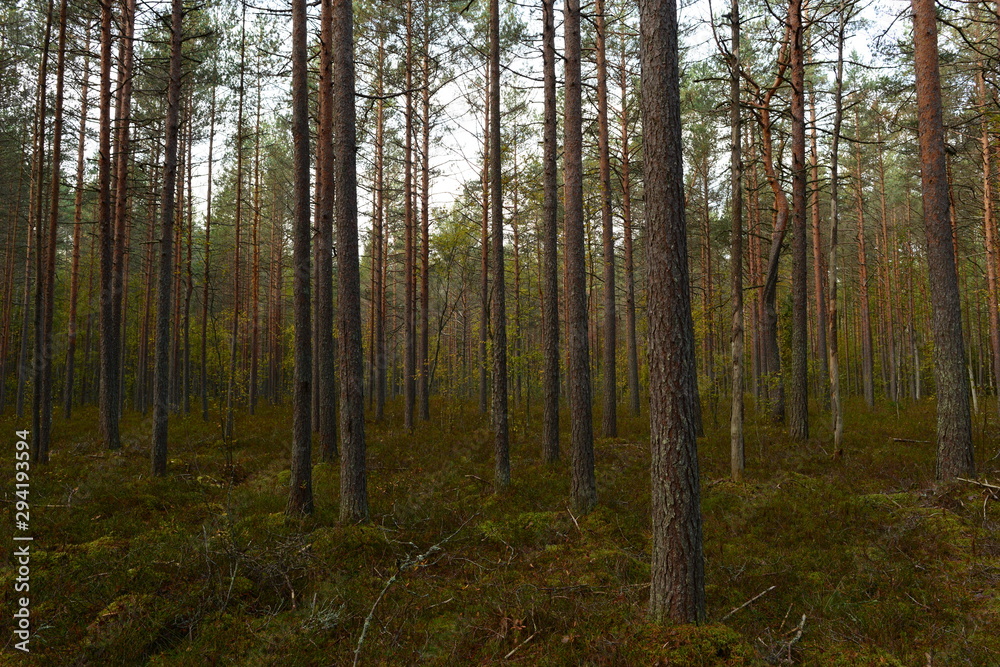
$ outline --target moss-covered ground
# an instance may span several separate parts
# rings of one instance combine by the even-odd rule
[[[219,426],[196,415],[172,417],[169,475],[158,479],[148,475],[149,417],[126,415],[121,452],[103,451],[98,441],[94,409],[81,409],[71,422],[56,420],[51,464],[32,470],[31,655],[16,653],[6,631],[0,664],[85,665],[351,665],[367,617],[370,622],[358,655],[359,664],[692,665],[999,665],[1000,657],[1000,503],[972,484],[934,485],[934,448],[934,436],[934,403],[883,407],[869,414],[860,403],[848,403],[844,456],[832,457],[825,414],[813,413],[813,439],[793,444],[779,429],[750,415],[747,427],[747,476],[743,484],[729,482],[727,413],[705,413],[707,437],[700,440],[707,587],[708,623],[699,627],[654,627],[645,622],[650,553],[647,416],[621,418],[621,438],[596,441],[599,507],[584,517],[568,511],[568,451],[555,467],[541,462],[537,401],[529,421],[520,412],[512,422],[512,489],[499,497],[492,490],[492,446],[488,423],[472,406],[432,403],[435,419],[405,433],[396,404],[386,424],[368,424],[369,526],[341,526],[337,520],[338,470],[328,463],[314,466],[315,514],[305,519],[285,517],[291,417],[288,407],[267,407],[237,420],[237,440],[226,447]],[[980,477],[998,478],[1000,438],[992,405],[986,405],[974,424]],[[4,438],[1,525],[13,527],[13,432],[25,424],[7,415],[0,422]],[[11,541],[5,537],[0,582],[6,628],[15,596]]]

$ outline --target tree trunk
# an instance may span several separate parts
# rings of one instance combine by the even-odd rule
[[[543,411],[543,457],[546,462],[553,463],[559,459],[559,355],[558,288],[557,173],[557,115],[556,104],[554,0],[542,0],[543,18],[544,121],[543,126],[543,193],[542,232],[544,243],[542,262],[542,330],[544,360],[543,383],[544,400]]]
[[[974,469],[968,385],[965,378],[961,313],[951,229],[948,212],[949,203],[938,57],[935,3],[931,0],[912,0],[914,23],[914,48],[923,205],[932,305],[938,406],[937,411],[937,455],[936,478],[945,483],[958,476],[973,477]]]
[[[413,78],[412,73],[413,67],[412,28],[413,0],[408,0],[406,15],[405,108],[404,202],[405,246],[404,276],[405,282],[404,325],[404,427],[412,431],[415,402],[416,376],[416,340],[414,304],[415,294],[415,258],[414,237],[415,218],[413,208],[413,103],[412,96]]]
[[[981,137],[983,168],[983,211],[984,233],[987,256],[987,287],[989,318],[990,346],[992,355],[995,390],[998,396],[997,405],[998,415],[1000,415],[1000,304],[998,298],[1000,283],[997,273],[1000,266],[1000,250],[997,238],[997,225],[994,213],[992,184],[993,180],[989,125],[986,119],[988,112],[985,70],[983,66],[977,74],[977,84],[980,105],[983,113]]]
[[[335,170],[341,168],[334,163],[337,155],[333,145],[335,116],[334,105],[334,86],[343,84],[333,77],[333,51],[341,45],[334,43],[333,33],[340,27],[334,25],[332,0],[322,0],[319,102],[319,115],[316,152],[319,176],[316,186],[319,211],[319,228],[317,254],[317,334],[316,349],[319,355],[319,415],[320,453],[323,461],[334,462],[338,454],[336,380],[334,334],[333,286],[333,260],[335,188],[337,182]],[[353,192],[354,201],[353,216],[356,230],[356,192]],[[339,298],[345,296],[340,291]]]
[[[802,0],[790,0],[789,21],[791,33],[791,123],[792,157],[792,213],[793,235],[791,283],[792,298],[791,365],[791,385],[789,411],[789,433],[793,440],[806,440],[809,434],[808,417],[808,330],[807,307],[808,293],[807,270],[807,240],[805,138],[805,108]]]
[[[182,23],[184,11],[183,0],[172,0],[171,35],[171,50],[165,126],[165,142],[163,188],[161,212],[160,267],[157,316],[156,349],[156,361],[154,373],[154,406],[152,447],[151,458],[153,475],[166,475],[169,407],[169,351],[173,248],[175,204],[174,200],[176,188],[182,55]]]
[[[119,435],[119,402],[116,394],[118,386],[116,372],[118,357],[118,330],[113,298],[113,277],[114,239],[113,214],[111,196],[111,119],[112,7],[111,0],[102,0],[101,50],[100,123],[98,158],[98,230],[100,250],[100,334],[99,339],[100,355],[100,415],[102,435],[108,448],[114,450],[119,449],[121,445]]]
[[[495,487],[498,492],[506,489],[510,484],[510,472],[508,426],[507,351],[503,229],[503,205],[500,118],[500,33],[499,0],[490,0],[490,135],[490,184],[492,228],[493,298],[491,303],[493,368],[492,383],[492,417],[495,457]]]
[[[259,357],[260,252],[259,239],[259,231],[261,219],[261,186],[260,163],[261,119],[261,81],[258,77],[256,106],[253,181],[253,215],[251,223],[251,250],[252,254],[250,308],[250,326],[251,330],[250,353],[251,358],[248,388],[248,409],[251,416],[255,413],[258,395],[259,375],[258,371]],[[258,55],[258,72],[260,71]]]
[[[783,421],[785,412],[784,389],[777,335],[777,322],[776,293],[781,250],[787,230],[789,204],[774,165],[774,152],[770,102],[783,80],[789,64],[788,56],[793,38],[790,28],[785,35],[785,42],[780,50],[778,58],[778,69],[774,82],[757,103],[761,130],[762,160],[766,176],[775,199],[775,208],[770,247],[759,305],[759,336],[760,340],[759,361],[759,370],[763,386],[761,393],[767,397],[768,409],[772,419],[777,422]]]
[[[87,35],[84,51],[83,76],[81,91],[80,124],[77,156],[76,189],[74,203],[74,218],[71,265],[71,276],[66,367],[66,374],[64,392],[64,415],[67,420],[71,418],[74,400],[76,343],[77,339],[77,306],[79,290],[79,276],[80,248],[83,222],[82,211],[84,181],[86,130],[88,109],[89,69],[88,57],[90,50],[89,24],[84,27]]]
[[[568,389],[571,417],[572,474],[571,491],[573,505],[578,511],[587,512],[597,503],[594,469],[593,432],[588,331],[588,313],[584,243],[582,168],[582,149],[580,0],[566,0],[564,25],[565,61],[564,172],[565,201],[564,210],[568,340],[569,361],[568,368]]]
[[[629,397],[631,413],[638,417],[640,410],[638,356],[635,311],[635,289],[633,247],[631,193],[630,136],[630,124],[627,93],[627,65],[624,40],[622,40],[620,69],[620,84],[622,104],[621,123],[622,148],[621,169],[622,206],[624,241],[624,264],[626,288],[625,304],[626,314],[626,335]]]
[[[702,543],[699,477],[694,418],[696,379],[693,324],[690,302],[686,228],[684,209],[676,4],[671,0],[640,0],[641,31],[642,99],[646,173],[646,208],[648,247],[650,349],[650,427],[653,537],[651,572],[650,615],[653,621],[700,622],[705,618],[704,562]]]
[[[339,282],[338,291],[339,313],[341,389],[341,411],[340,424],[343,449],[340,480],[340,520],[345,523],[367,521],[369,513],[366,486],[361,317],[360,277],[358,249],[354,48],[353,35],[353,6],[351,0],[332,0],[333,40],[332,64],[334,133],[334,172]]]
[[[731,460],[731,476],[734,481],[741,481],[745,467],[744,426],[744,383],[743,376],[744,354],[743,281],[743,222],[742,161],[741,147],[742,137],[740,102],[740,23],[739,0],[732,0],[731,5],[730,78],[731,173],[731,215],[732,219],[730,256],[732,303],[731,350],[731,368],[732,386],[730,430]]]
[[[129,179],[130,135],[134,48],[133,41],[136,6],[136,0],[123,0],[121,21],[121,38],[119,52],[117,132],[113,151],[116,159],[114,198],[114,242],[112,288],[113,314],[116,333],[112,342],[114,358],[111,376],[115,384],[113,388],[116,416],[120,420],[123,393],[124,357],[126,346],[123,305],[127,271],[129,229],[128,225],[130,204],[129,197]]]
[[[820,197],[821,186],[820,184],[815,89],[813,84],[810,94],[810,125],[811,178],[812,183],[810,196],[813,274],[816,316],[816,357],[819,364],[819,394],[824,404],[830,399],[827,391],[829,374],[827,333],[828,321],[827,288],[821,226]]]
[[[839,147],[842,119],[843,53],[846,10],[842,6],[838,23],[837,57],[835,73],[834,116],[832,138],[830,178],[830,238],[828,268],[828,334],[827,338],[828,350],[830,386],[830,403],[835,455],[841,453],[843,432],[843,411],[840,381],[838,327],[837,255],[839,226]]]
[[[606,25],[604,0],[596,0],[595,14],[596,28],[597,103],[599,170],[604,268],[604,339],[602,435],[606,437],[617,437],[617,427],[616,318],[614,235],[612,212],[607,99]]]
[[[385,282],[384,277],[386,257],[383,251],[384,237],[384,140],[385,104],[382,98],[383,92],[384,34],[380,30],[379,37],[378,56],[376,78],[376,94],[379,98],[376,103],[375,170],[375,180],[374,187],[375,203],[373,215],[374,239],[373,243],[375,290],[373,297],[373,305],[375,309],[374,327],[375,351],[375,419],[380,422],[384,417],[386,393],[385,310]]]
[[[430,21],[431,2],[424,5],[424,24],[422,50],[422,71],[423,77],[421,94],[422,108],[421,193],[421,276],[420,299],[419,380],[418,390],[420,409],[420,419],[430,420],[429,399],[429,375],[430,367],[428,357],[429,343],[429,224],[430,172],[429,168],[430,134]]]
[[[236,156],[234,230],[233,287],[233,313],[231,327],[230,356],[227,388],[225,425],[223,430],[224,440],[231,441],[233,437],[235,400],[235,380],[239,333],[241,241],[242,204],[243,192],[243,145],[245,81],[245,59],[246,39],[245,30],[246,8],[244,4],[241,12],[239,81],[237,94],[238,98],[237,123],[235,139],[236,147]]]
[[[207,357],[208,333],[208,317],[209,309],[211,276],[210,272],[211,260],[212,186],[213,155],[216,113],[216,88],[213,83],[210,111],[210,119],[207,184],[205,226],[205,242],[201,331],[200,370],[200,383],[199,387],[202,407],[202,417],[204,421],[208,421]]]
[[[488,389],[487,378],[487,341],[489,337],[489,313],[490,309],[489,280],[489,140],[490,125],[489,81],[487,76],[485,95],[482,184],[482,198],[481,247],[480,322],[479,358],[479,414],[486,414]]]
[[[37,388],[40,395],[40,418],[35,440],[34,462],[45,463],[49,462],[49,450],[51,435],[52,407],[52,332],[54,308],[55,264],[60,202],[60,183],[61,145],[63,126],[63,101],[66,45],[67,0],[61,0],[60,6],[57,51],[57,67],[53,125],[51,185],[49,220],[44,271],[41,276],[44,282],[40,287],[43,291],[43,302],[41,358],[35,362],[40,365],[40,383]]]
[[[859,291],[862,379],[865,402],[869,409],[874,409],[874,363],[869,296],[865,222],[863,192],[861,149],[860,143],[856,143],[856,185],[857,245],[857,252]],[[861,130],[856,110],[856,135],[860,140]]]
[[[293,436],[289,500],[287,509],[289,514],[312,514],[313,500],[311,474],[311,389],[310,238],[310,203],[309,180],[310,158],[306,35],[307,17],[305,0],[292,0],[292,130],[294,146],[293,163],[294,195],[293,244],[294,282],[294,332],[295,344],[293,406]]]

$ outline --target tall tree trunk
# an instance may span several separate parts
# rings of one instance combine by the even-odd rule
[[[789,23],[791,31],[791,105],[793,244],[792,251],[792,276],[791,386],[789,408],[789,435],[796,440],[804,440],[809,436],[808,415],[808,327],[807,308],[808,292],[807,269],[807,228],[806,199],[807,179],[805,157],[805,105],[802,0],[790,0]]]
[[[939,75],[935,3],[931,0],[912,0],[914,23],[914,48],[923,205],[933,318],[937,396],[937,455],[936,478],[946,483],[958,476],[970,477],[975,474],[969,405],[969,388],[965,378],[961,312],[951,228],[948,213],[949,200],[946,170],[940,79]]]
[[[744,427],[744,381],[743,377],[744,357],[743,276],[743,222],[742,161],[741,147],[742,137],[740,102],[740,23],[739,0],[732,0],[730,13],[731,25],[731,35],[729,59],[730,69],[731,181],[731,241],[730,252],[732,307],[731,348],[731,368],[732,388],[730,428],[731,462],[731,476],[734,481],[741,481],[745,466]]]
[[[311,514],[313,510],[311,451],[311,365],[310,260],[310,203],[309,180],[310,158],[306,39],[307,17],[305,0],[292,0],[292,130],[294,146],[293,163],[294,195],[293,244],[294,282],[294,348],[293,435],[289,501],[287,509],[289,514]]]
[[[506,315],[503,229],[503,205],[500,118],[500,33],[499,0],[490,0],[490,94],[489,98],[490,116],[490,184],[492,228],[493,299],[491,304],[493,369],[492,382],[492,421],[494,437],[495,463],[495,486],[498,491],[506,489],[510,484],[508,413]]]
[[[383,250],[385,232],[384,209],[384,141],[385,103],[383,99],[384,32],[379,31],[378,60],[376,66],[376,94],[379,98],[376,103],[375,172],[375,203],[373,215],[374,237],[373,243],[375,288],[373,303],[375,310],[375,419],[380,422],[384,417],[386,393],[385,308],[385,272],[386,256]]]
[[[320,449],[322,461],[331,462],[336,460],[338,453],[336,382],[333,299],[333,246],[336,175],[334,140],[334,86],[342,83],[333,77],[333,51],[340,45],[335,45],[333,34],[338,27],[334,23],[332,0],[323,0],[321,22],[320,78],[319,99],[319,118],[316,149],[318,178],[316,186],[319,211],[319,228],[317,254],[317,334],[316,349],[319,355],[319,415]],[[356,230],[356,195],[355,191],[354,217]]]
[[[206,205],[205,224],[205,240],[202,309],[200,364],[200,383],[199,387],[202,407],[202,419],[208,422],[207,356],[208,336],[208,319],[210,296],[211,275],[210,271],[211,263],[212,184],[213,158],[215,125],[216,117],[216,87],[213,83],[210,111],[210,119]]]
[[[20,219],[25,165],[22,159],[19,171],[16,202],[8,230],[7,259],[5,266],[5,275],[2,308],[2,336],[0,336],[0,414],[5,413],[7,396],[6,391],[6,381],[8,356],[11,339],[11,327],[14,305],[14,291],[16,272],[17,227]]]
[[[648,247],[650,347],[650,426],[653,542],[651,571],[650,614],[653,621],[701,622],[705,616],[704,568],[698,463],[694,420],[696,379],[693,325],[690,300],[683,183],[676,5],[673,0],[640,0],[642,81],[642,103],[646,173],[646,208]]]
[[[169,351],[173,248],[178,143],[180,94],[182,71],[182,24],[184,11],[183,0],[172,0],[171,33],[171,50],[165,126],[165,140],[163,188],[161,212],[160,267],[158,295],[156,345],[156,361],[154,373],[154,406],[151,460],[153,475],[166,475],[167,456],[169,405]]]
[[[892,305],[894,301],[892,279],[892,249],[894,244],[890,243],[889,220],[885,184],[885,171],[882,147],[881,119],[880,118],[876,139],[878,147],[878,168],[880,203],[882,259],[879,266],[881,277],[883,298],[882,317],[884,323],[885,357],[886,391],[888,399],[894,403],[898,400],[895,333],[895,326]]]
[[[147,196],[147,241],[143,266],[144,280],[142,318],[139,332],[138,351],[138,368],[136,376],[135,399],[136,409],[145,415],[150,404],[149,377],[149,346],[152,310],[154,259],[154,248],[156,244],[156,230],[158,209],[156,200],[159,186],[159,150],[154,148],[154,158],[149,170],[150,187]]]
[[[604,339],[602,435],[606,437],[617,437],[617,411],[616,334],[617,330],[616,313],[614,235],[612,210],[607,99],[608,95],[607,74],[605,5],[604,0],[596,0],[595,12],[596,30],[596,45],[599,171],[604,269],[604,320],[603,335]]]
[[[338,293],[341,372],[341,413],[340,424],[343,447],[340,482],[340,520],[344,523],[366,521],[369,514],[366,486],[361,317],[360,276],[358,250],[354,49],[353,44],[353,6],[351,0],[332,0],[333,32],[332,66],[335,155],[334,171],[339,283]]]
[[[240,63],[239,72],[237,121],[236,134],[236,156],[234,230],[233,288],[233,311],[231,327],[230,356],[226,400],[226,412],[223,433],[226,440],[231,441],[233,437],[236,383],[235,379],[239,334],[240,290],[241,236],[243,185],[244,100],[245,94],[246,5],[242,5],[240,36]]]
[[[79,290],[79,268],[83,221],[82,214],[85,158],[86,130],[88,107],[89,73],[90,28],[89,23],[84,28],[87,36],[84,49],[83,74],[81,89],[80,124],[77,155],[76,178],[76,188],[74,200],[74,219],[72,249],[70,294],[65,384],[64,389],[64,414],[66,419],[71,419],[74,399],[75,373],[75,357],[77,337],[77,306]]]
[[[421,263],[420,312],[419,371],[419,383],[418,390],[420,409],[420,419],[430,420],[429,399],[429,375],[430,367],[428,357],[429,339],[429,222],[430,172],[429,168],[430,150],[430,13],[432,5],[429,1],[424,7],[424,24],[422,50],[422,84],[421,99],[422,103],[421,196]]]
[[[813,84],[810,91],[810,163],[812,184],[810,195],[811,230],[812,244],[813,277],[816,315],[816,355],[819,366],[819,394],[825,404],[829,397],[827,391],[829,374],[827,332],[828,320],[827,290],[821,226],[820,195],[821,188],[820,184],[815,89]]]
[[[874,409],[874,363],[869,296],[867,254],[862,173],[861,144],[856,142],[856,196],[857,234],[857,252],[859,292],[862,380],[865,402],[869,409]],[[856,108],[856,135],[860,139],[861,131]]]
[[[621,166],[622,206],[624,241],[624,264],[626,288],[625,304],[626,314],[626,337],[629,397],[632,414],[638,417],[640,410],[638,356],[635,311],[635,290],[632,221],[631,189],[630,138],[630,124],[627,93],[627,64],[624,38],[622,42],[619,76],[622,103],[621,124],[622,149]]]
[[[985,67],[981,67],[977,75],[977,86],[982,114],[981,140],[983,167],[983,217],[985,242],[987,253],[987,288],[989,319],[990,345],[993,363],[994,385],[998,398],[997,403],[998,415],[1000,415],[1000,303],[998,303],[998,292],[1000,292],[1000,281],[997,274],[1000,267],[1000,248],[998,248],[997,227],[993,206],[993,183],[991,147],[988,118],[987,94],[985,76]]]
[[[834,114],[832,137],[830,176],[830,241],[828,258],[828,333],[827,337],[830,381],[830,405],[835,455],[841,451],[843,432],[843,406],[841,396],[839,361],[838,320],[837,259],[839,224],[839,147],[842,119],[843,55],[846,9],[841,7],[838,23],[837,57],[835,73]]]
[[[407,430],[413,429],[413,414],[415,405],[416,375],[416,340],[414,304],[415,294],[415,260],[414,237],[415,217],[413,209],[413,102],[412,97],[413,75],[413,37],[412,33],[413,13],[413,0],[408,0],[406,14],[405,113],[404,198],[405,250],[404,271],[405,275],[404,332],[404,425]]]
[[[522,368],[529,362],[523,357],[522,344],[521,293],[521,259],[520,218],[519,204],[520,194],[517,150],[518,146],[518,137],[516,129],[511,146],[512,152],[512,214],[511,218],[513,251],[514,287],[514,330],[513,355],[516,360],[513,372],[515,402],[520,402],[523,394],[522,387]],[[526,405],[525,418],[530,418],[530,400]],[[528,389],[530,395],[530,383]]]
[[[258,79],[256,106],[253,181],[253,215],[251,223],[251,248],[252,256],[251,275],[250,320],[251,335],[250,350],[251,359],[248,389],[248,408],[251,415],[255,413],[258,395],[259,375],[258,371],[259,355],[260,252],[259,233],[261,218],[261,186],[260,163],[261,121],[261,78]],[[258,73],[260,70],[259,55],[258,57]]]
[[[776,305],[777,284],[781,250],[787,230],[789,214],[789,205],[774,164],[773,130],[770,105],[772,99],[784,79],[790,60],[788,56],[793,40],[792,31],[787,28],[784,43],[778,55],[778,70],[773,83],[756,103],[760,120],[762,152],[761,157],[768,183],[772,191],[775,207],[770,246],[759,304],[759,330],[760,346],[759,355],[760,375],[764,385],[763,392],[767,397],[768,409],[772,419],[778,422],[783,421],[785,412],[784,388],[777,337],[777,325],[778,317]]]
[[[112,344],[115,356],[111,377],[115,383],[114,392],[116,419],[120,419],[123,399],[124,357],[126,346],[123,305],[127,271],[129,229],[128,225],[130,205],[129,184],[130,135],[134,47],[133,42],[136,7],[136,0],[124,0],[122,7],[119,53],[117,131],[113,152],[116,159],[114,197],[114,237],[112,293],[114,324],[116,331]]]
[[[568,389],[571,417],[572,472],[571,491],[573,505],[578,511],[587,512],[597,503],[594,469],[592,407],[590,373],[583,207],[582,166],[582,149],[580,0],[566,0],[564,25],[565,63],[564,172],[565,202],[564,206],[566,287],[569,361],[568,368]]]
[[[543,26],[544,111],[543,134],[543,192],[542,233],[544,240],[542,263],[542,330],[544,360],[543,383],[544,398],[543,413],[543,457],[549,464],[559,459],[559,377],[558,266],[557,245],[558,241],[557,220],[557,115],[556,105],[554,0],[542,0]]]
[[[705,371],[708,383],[709,399],[713,407],[713,419],[715,419],[714,396],[716,391],[714,362],[715,350],[715,333],[713,307],[714,303],[714,290],[710,204],[710,172],[709,155],[707,151],[704,156],[701,174],[703,204],[702,209],[702,280],[703,284],[702,299],[703,318],[706,326],[706,331],[704,339],[704,357]],[[699,431],[699,437],[704,435],[703,431]]]
[[[484,106],[485,110],[483,145],[482,191],[481,250],[480,312],[479,369],[479,412],[486,415],[488,390],[487,375],[487,341],[489,337],[489,314],[490,310],[489,281],[489,165],[490,99],[489,80],[487,76]]]
[[[183,362],[182,396],[183,410],[185,414],[189,414],[191,410],[190,398],[191,380],[191,362],[190,339],[191,302],[194,288],[193,277],[193,170],[194,118],[194,98],[193,92],[188,94],[188,124],[187,161],[188,167],[186,171],[188,196],[187,201],[187,223],[186,264],[183,325],[183,345],[184,349]]]
[[[33,459],[40,463],[48,463],[51,434],[52,408],[52,332],[54,308],[55,263],[60,203],[60,181],[61,145],[63,126],[63,101],[66,45],[67,0],[61,0],[58,32],[56,85],[54,107],[49,222],[44,270],[41,276],[44,282],[40,287],[43,291],[42,339],[39,377],[41,381],[37,388],[40,395],[40,408],[39,425],[34,442],[35,448]]]
[[[120,449],[119,424],[119,402],[116,394],[118,385],[115,371],[118,359],[118,347],[116,343],[118,332],[113,296],[114,246],[115,236],[111,195],[111,118],[112,8],[112,0],[102,0],[101,39],[100,123],[98,157],[98,229],[100,252],[100,318],[99,354],[100,414],[101,430],[106,446],[113,450]]]

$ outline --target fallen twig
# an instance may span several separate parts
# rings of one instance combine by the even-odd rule
[[[573,514],[568,505],[566,508],[568,513],[577,529],[582,536],[582,529],[581,529],[578,523],[576,518]]]
[[[958,477],[956,477],[957,480],[972,484],[991,491],[1000,491],[1000,486],[981,481]]]
[[[377,597],[364,621],[360,635],[354,652],[353,667],[357,667],[363,643],[372,620],[376,608],[391,586],[405,571],[415,569],[424,565],[428,558],[441,550],[441,546],[449,541],[456,535],[474,518],[479,515],[477,513],[468,519],[455,531],[416,557],[408,558],[399,565],[396,572],[388,579]]]
[[[773,585],[751,598],[739,606],[733,609],[720,619],[720,622],[724,622],[735,613],[746,607],[767,593],[777,587]]]
[[[514,653],[530,641],[535,635],[536,637],[537,632],[535,632],[509,652],[504,656],[505,660],[510,658]]]
[[[921,440],[902,438],[897,438],[893,437],[892,440],[893,442],[908,443],[917,443],[928,444],[932,441],[925,440]]]

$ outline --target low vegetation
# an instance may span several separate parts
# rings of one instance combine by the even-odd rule
[[[56,429],[51,464],[33,470],[32,653],[24,664],[139,665],[237,664],[253,665],[447,664],[451,663],[737,665],[780,664],[865,665],[998,664],[1000,651],[1000,506],[989,490],[970,484],[934,486],[934,405],[926,401],[907,407],[883,406],[873,415],[850,403],[843,457],[833,457],[820,413],[814,439],[800,444],[752,415],[748,422],[746,483],[729,482],[727,415],[705,412],[707,438],[700,440],[709,623],[700,627],[652,627],[644,621],[649,575],[648,417],[621,419],[622,438],[596,441],[599,506],[585,517],[569,511],[568,462],[549,467],[540,460],[538,410],[512,422],[512,488],[502,496],[493,495],[491,433],[473,406],[455,407],[407,435],[391,410],[388,425],[369,424],[370,525],[345,526],[337,524],[337,469],[323,462],[315,467],[316,514],[303,520],[286,518],[290,417],[286,408],[266,408],[238,421],[234,443],[220,441],[221,427],[192,415],[173,419],[168,477],[149,476],[149,417],[125,416],[122,453],[109,453],[98,444],[94,409],[80,409],[69,426]],[[1000,438],[985,405],[975,425],[978,469],[988,479],[999,469]],[[4,607],[10,609],[14,574],[7,557],[0,579]],[[11,492],[6,490],[2,521],[12,525]],[[5,448],[3,467],[12,470],[11,448]],[[5,432],[18,425],[5,417]]]

